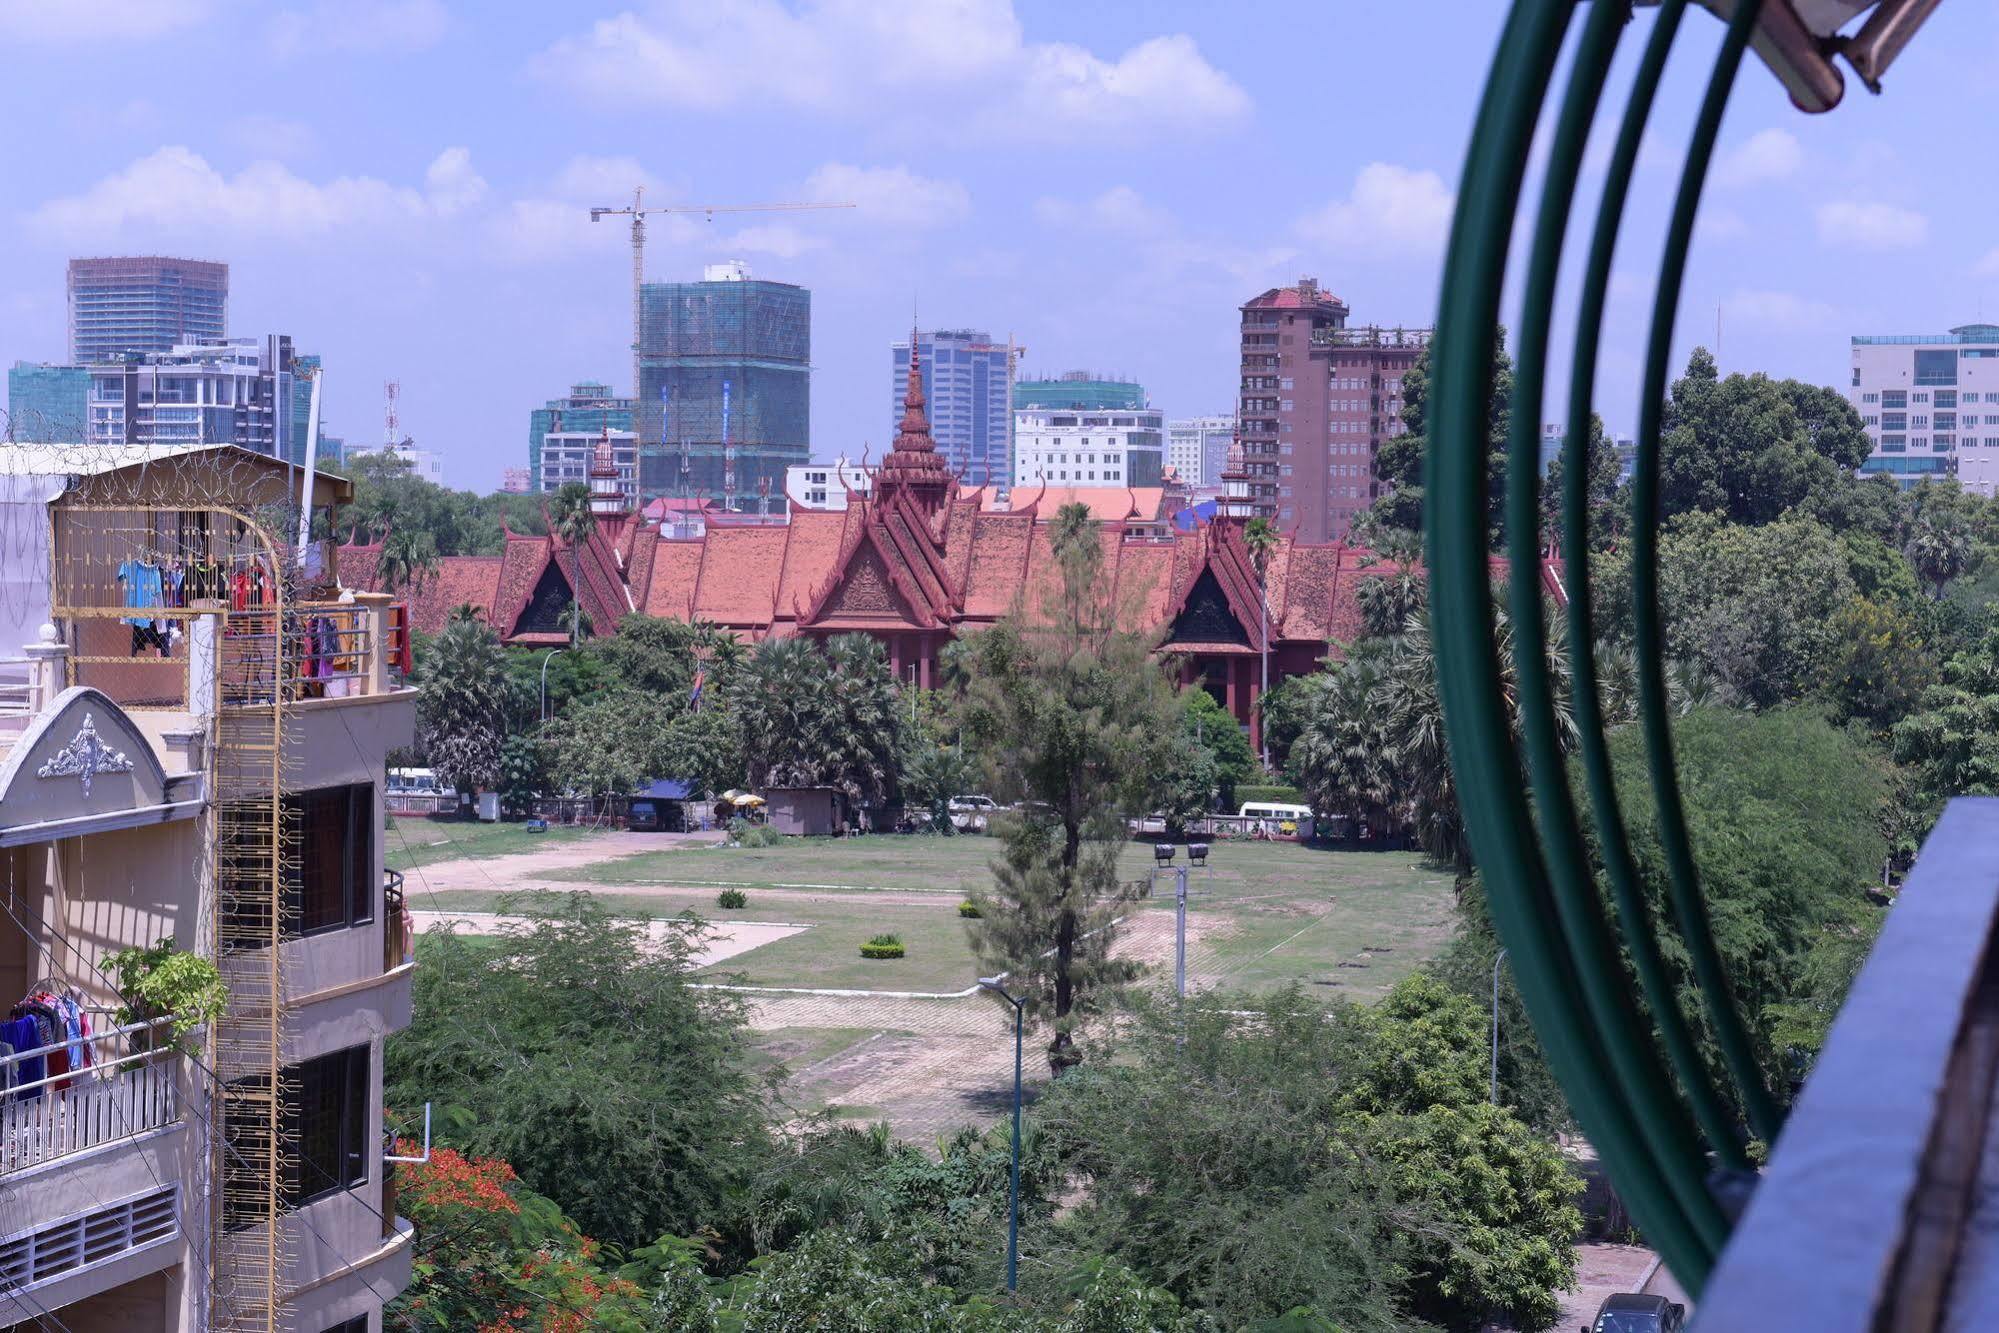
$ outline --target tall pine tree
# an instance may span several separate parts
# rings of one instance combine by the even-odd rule
[[[1024,803],[1002,826],[1003,850],[990,888],[973,893],[982,915],[968,923],[973,950],[986,970],[1007,973],[1009,991],[1026,997],[1028,1016],[1049,1026],[1048,1060],[1057,1075],[1080,1059],[1074,1045],[1075,1027],[1105,990],[1132,978],[1136,966],[1111,954],[1129,894],[1116,875],[1128,817],[1143,810],[1170,771],[1180,718],[1173,693],[1130,609],[1120,605],[1104,572],[1101,539],[1085,505],[1068,505],[1058,512],[1051,536],[1057,571],[1030,612],[1027,592],[1012,616],[967,642],[965,725],[989,764],[996,792]]]

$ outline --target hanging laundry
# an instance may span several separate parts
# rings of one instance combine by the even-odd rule
[[[116,577],[122,588],[123,605],[128,608],[149,608],[162,606],[163,588],[161,571],[158,565],[136,560],[127,560],[118,566]],[[155,624],[151,617],[135,618],[127,616],[126,623],[136,626]]]
[[[20,1017],[0,1023],[0,1042],[9,1046],[16,1054],[34,1049],[42,1045],[39,1028],[32,1018]],[[15,1061],[10,1087],[39,1083],[46,1075],[45,1062],[41,1055]],[[20,1095],[25,1099],[37,1099],[42,1093],[41,1087],[27,1088]]]

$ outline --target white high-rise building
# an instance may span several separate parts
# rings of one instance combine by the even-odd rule
[[[587,484],[597,446],[608,437],[618,477],[618,488],[628,499],[637,500],[637,434],[628,430],[599,430],[552,431],[545,436],[540,455],[540,473],[533,480],[533,490],[544,493],[555,493],[568,483]]]
[[[791,510],[845,511],[851,498],[867,499],[873,492],[874,468],[853,462],[843,456],[833,463],[818,462],[793,465],[786,468],[785,493]]]
[[[391,447],[382,444],[370,445],[347,444],[344,450],[344,459],[349,462],[366,456],[390,453],[407,464],[415,477],[439,486],[444,486],[443,459],[438,452],[404,444]]]
[[[292,455],[294,360],[291,337],[275,334],[262,338],[179,344],[166,351],[134,355],[128,360],[91,366],[87,428],[90,443],[130,445],[233,445],[281,459]]]
[[[1211,415],[1168,421],[1167,426],[1166,463],[1186,486],[1203,488],[1218,486],[1234,436],[1235,422],[1231,415]]]
[[[1968,486],[1990,496],[1999,464],[1999,325],[1970,323],[1943,334],[1853,336],[1850,400],[1860,415],[1873,449],[1860,469],[1861,475],[1888,474],[1905,488],[1926,477],[1941,478],[1955,475]]]
[[[1012,474],[1015,493],[1044,481],[1057,485],[1117,485],[1153,488],[1161,484],[1165,461],[1165,430],[1163,413],[1156,409],[1081,411],[1032,408],[1015,412],[1015,449]]]

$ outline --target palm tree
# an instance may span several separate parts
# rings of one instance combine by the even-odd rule
[[[404,527],[391,529],[383,540],[377,559],[376,582],[381,591],[390,592],[419,587],[438,569],[438,555],[435,540],[429,532]]]
[[[1260,580],[1265,576],[1269,560],[1278,542],[1278,532],[1268,518],[1256,517],[1249,520],[1243,528],[1243,540]]]
[[[1970,557],[1970,540],[1960,521],[1953,515],[1928,511],[1915,522],[1908,545],[1908,555],[1918,575],[1930,586],[1933,600],[1941,600],[1948,583],[1963,573]]]
[[[570,482],[560,488],[550,505],[551,530],[561,541],[573,547],[587,540],[596,528],[594,514],[591,509],[589,488],[582,483]]]

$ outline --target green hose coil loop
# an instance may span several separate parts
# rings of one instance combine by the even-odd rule
[[[1706,1190],[1704,1158],[1692,1122],[1657,1058],[1656,1046],[1633,1001],[1615,940],[1605,920],[1568,781],[1548,663],[1539,542],[1539,439],[1545,362],[1561,249],[1590,128],[1624,21],[1623,8],[1611,0],[1591,4],[1555,126],[1530,253],[1516,355],[1505,497],[1514,656],[1521,742],[1536,808],[1552,898],[1578,983],[1610,1063],[1638,1114],[1637,1126],[1672,1191],[1706,1243],[1718,1249],[1726,1233],[1725,1221]]]
[[[1640,719],[1668,874],[1669,896],[1711,1026],[1753,1133],[1773,1142],[1783,1120],[1764,1083],[1720,959],[1699,882],[1678,787],[1663,666],[1664,646],[1657,574],[1659,437],[1673,325],[1699,201],[1727,101],[1760,6],[1760,0],[1742,0],[1732,15],[1699,111],[1668,229],[1653,312],[1640,398],[1633,491],[1632,585]]]
[[[1593,594],[1590,579],[1588,448],[1593,429],[1593,390],[1603,313],[1617,237],[1644,130],[1671,47],[1685,12],[1686,0],[1664,0],[1644,51],[1607,173],[1584,275],[1571,365],[1564,459],[1563,547],[1569,606],[1568,631],[1576,737],[1599,846],[1599,855],[1646,1000],[1675,1071],[1707,1139],[1724,1169],[1744,1170],[1748,1165],[1735,1121],[1711,1083],[1667,973],[1638,882],[1639,878],[1625,828],[1607,746],[1595,659]]]
[[[1440,690],[1465,818],[1485,873],[1493,883],[1492,915],[1515,960],[1516,979],[1559,1079],[1645,1233],[1682,1281],[1698,1291],[1714,1261],[1711,1227],[1696,1225],[1665,1178],[1663,1164],[1653,1157],[1625,1092],[1616,1082],[1559,940],[1548,926],[1555,917],[1521,785],[1496,661],[1485,549],[1486,496],[1485,457],[1486,406],[1492,387],[1491,350],[1513,214],[1538,113],[1572,9],[1571,0],[1519,0],[1510,14],[1482,97],[1453,221],[1433,358],[1439,384],[1426,467],[1430,488],[1425,509]]]

